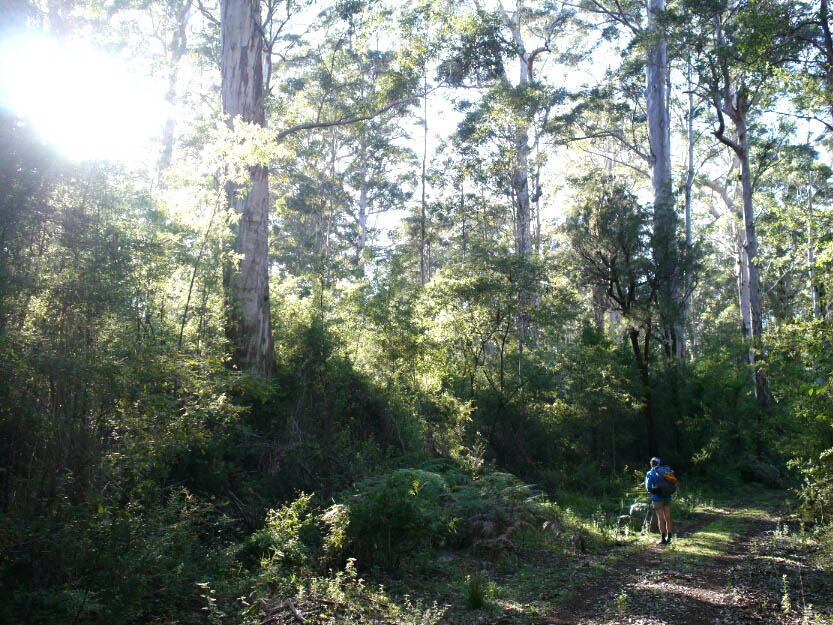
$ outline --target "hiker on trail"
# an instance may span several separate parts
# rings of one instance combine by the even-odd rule
[[[660,458],[654,456],[650,461],[651,469],[646,473],[645,486],[648,491],[652,493],[652,503],[657,515],[659,529],[663,538],[656,544],[670,544],[672,539],[673,525],[671,518],[671,502],[674,490],[676,490],[676,478],[670,468],[661,464]]]

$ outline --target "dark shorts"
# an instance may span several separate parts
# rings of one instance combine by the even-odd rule
[[[657,510],[664,509],[662,508],[670,509],[671,503],[670,499],[666,501],[652,501],[654,509]]]

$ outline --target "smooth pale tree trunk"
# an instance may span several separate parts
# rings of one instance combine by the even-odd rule
[[[524,120],[520,120],[516,131],[515,146],[517,159],[512,178],[516,203],[516,243],[518,255],[523,258],[530,258],[532,249],[531,236],[531,205],[529,187],[529,158],[531,151],[529,144],[528,123]],[[520,65],[520,72],[519,87],[522,89],[529,84],[531,77],[529,68],[530,64],[526,55],[522,53],[519,57]],[[523,49],[519,23],[514,21],[512,25],[514,38]]]
[[[357,244],[357,264],[362,265],[362,252],[366,246],[368,227],[367,229],[368,211],[368,184],[367,147],[365,139],[361,138],[360,157],[361,160],[360,169],[359,213],[358,218],[359,234]]]
[[[829,92],[833,92],[833,36],[831,33],[829,18],[829,9],[827,0],[820,0],[820,4],[819,21],[822,28],[822,46],[824,54],[825,83]],[[830,111],[833,115],[833,110]]]
[[[535,252],[538,257],[541,253],[541,219],[540,200],[542,196],[540,169],[540,165],[539,164],[535,177],[535,193],[533,197],[535,204],[536,227],[534,235],[535,241]]]
[[[462,176],[459,183],[460,187],[460,210],[462,229],[462,258],[465,263],[467,257],[468,239],[468,230],[466,218],[465,193],[465,180]]]
[[[250,183],[246,186],[227,184],[229,206],[240,217],[234,228],[233,253],[237,258],[226,262],[223,276],[226,304],[226,335],[231,347],[232,363],[241,370],[251,370],[267,377],[273,373],[275,365],[274,345],[271,331],[268,266],[269,195],[267,170],[263,165],[249,168]],[[223,112],[228,116],[230,125],[241,121],[264,125],[265,121],[262,57],[263,45],[260,20],[260,6],[258,0],[221,0],[221,89]]]
[[[654,204],[654,258],[657,268],[657,276],[661,282],[660,289],[660,298],[665,329],[678,361],[682,361],[684,354],[684,334],[680,321],[680,312],[683,307],[682,296],[684,286],[677,281],[676,219],[672,181],[669,102],[669,84],[667,44],[661,20],[665,12],[665,0],[648,0],[648,33],[651,44],[646,70],[646,107]]]
[[[364,129],[360,129],[359,148],[360,170],[359,201],[359,209],[358,220],[359,234],[356,246],[356,261],[358,268],[363,266],[362,254],[366,246],[368,231],[368,190],[369,185],[368,180],[368,166],[367,141]],[[360,87],[360,96],[363,101],[366,98],[365,87],[366,80],[365,65],[361,59],[361,55],[357,55],[360,59],[361,76]],[[351,42],[351,53],[353,51]]]
[[[685,238],[686,254],[690,256],[693,244],[691,206],[692,202],[692,194],[695,178],[694,155],[695,139],[693,122],[695,113],[693,84],[692,79],[692,64],[689,58],[687,71],[688,93],[687,138],[688,147],[687,166],[687,173],[685,189]],[[693,287],[693,275],[689,264],[686,269],[681,324],[683,331],[681,336],[682,350],[681,359],[683,363],[688,357],[685,348],[684,334],[690,318],[691,302]]]
[[[169,53],[168,86],[165,99],[170,111],[163,128],[162,143],[162,148],[158,167],[160,184],[162,183],[164,172],[171,166],[172,160],[175,130],[175,119],[173,111],[176,101],[180,63],[187,49],[187,27],[191,9],[191,0],[187,0],[177,14],[177,20],[176,29],[171,40]]]
[[[515,131],[515,163],[511,179],[515,212],[515,233],[516,253],[520,258],[530,260],[532,255],[531,216],[531,199],[529,185],[529,158],[532,150],[529,144],[529,122],[524,119],[518,119]],[[501,11],[509,23],[514,41],[518,50],[519,74],[518,87],[523,90],[532,80],[534,54],[527,53],[521,31],[520,17],[522,4],[519,0],[514,18],[509,18],[501,4]],[[520,356],[519,363],[519,376],[522,365],[524,344],[529,332],[529,310],[533,302],[533,298],[530,288],[530,282],[525,275],[520,280],[518,327]]]
[[[749,294],[749,283],[748,260],[746,253],[745,232],[739,223],[742,218],[742,212],[737,209],[735,201],[729,194],[725,185],[716,181],[705,180],[705,185],[720,194],[729,215],[729,232],[735,256],[735,268],[738,296],[741,336],[744,343],[749,343],[751,335],[751,310]],[[732,176],[735,168],[740,166],[740,160],[735,158],[726,179]],[[709,210],[716,219],[720,219],[724,216],[713,207]],[[753,363],[752,350],[750,350],[748,358],[749,365]]]
[[[715,15],[715,37],[720,56],[716,74],[722,78],[713,87],[715,91],[713,104],[719,119],[719,127],[714,134],[720,142],[732,149],[740,164],[741,176],[743,228],[749,287],[749,302],[753,355],[753,373],[756,399],[760,408],[766,409],[771,406],[772,399],[767,376],[763,366],[765,361],[763,341],[762,312],[759,271],[757,266],[758,244],[753,211],[753,189],[749,153],[749,140],[747,122],[750,105],[749,97],[745,89],[730,85],[727,54],[719,15]],[[732,121],[737,138],[733,140],[725,135],[724,114]],[[758,417],[759,432],[761,431],[760,411]]]
[[[518,131],[516,146],[518,160],[516,169],[513,176],[513,182],[516,200],[516,220],[517,254],[520,258],[530,260],[532,253],[530,220],[531,208],[529,189],[528,162],[530,152],[527,127],[523,124]],[[519,313],[518,322],[519,344],[519,375],[522,375],[523,353],[526,338],[530,333],[529,310],[533,303],[533,296],[531,292],[531,281],[526,276],[522,276],[519,297]],[[522,66],[527,66],[522,60]]]
[[[617,338],[617,340],[620,335],[620,327],[622,319],[621,314],[618,310],[611,310],[608,314],[608,320],[607,318],[609,336]]]
[[[748,260],[746,250],[744,233],[737,225],[733,223],[732,228],[736,253],[736,272],[737,276],[739,304],[741,328],[741,336],[745,343],[751,338],[751,307],[750,300]],[[753,362],[750,351],[749,364]]]
[[[737,130],[737,145],[740,149],[738,155],[741,165],[741,180],[743,201],[744,247],[746,254],[748,278],[750,318],[752,340],[754,352],[753,359],[756,398],[760,408],[768,408],[772,402],[767,376],[762,366],[764,361],[763,346],[762,312],[759,271],[756,260],[758,253],[758,246],[753,209],[753,191],[749,156],[748,133],[746,125],[746,114],[748,103],[743,94],[736,95],[737,106],[729,113]]]
[[[428,137],[428,108],[427,85],[427,70],[423,67],[423,83],[426,94],[423,101],[423,152],[421,174],[421,193],[420,216],[420,275],[421,285],[424,286],[429,280],[429,269],[428,265],[426,244],[427,238],[427,199],[426,195],[427,183],[426,171],[427,167]]]
[[[650,0],[648,13],[649,25],[648,31],[653,43],[646,68],[646,98],[648,133],[651,153],[652,182],[654,198],[654,212],[655,228],[659,230],[664,238],[659,242],[670,249],[674,234],[674,201],[672,184],[670,133],[670,120],[668,106],[668,65],[666,40],[657,21],[665,11],[664,0]],[[662,249],[664,256],[670,256],[670,252]]]
[[[530,258],[532,249],[530,221],[531,209],[528,174],[528,163],[530,151],[528,143],[528,135],[525,127],[519,130],[516,142],[516,148],[518,160],[517,167],[513,175],[513,182],[517,206],[517,227],[517,254],[523,258]]]
[[[822,315],[820,294],[815,274],[816,251],[815,246],[816,246],[814,226],[814,208],[813,204],[814,198],[812,180],[812,172],[808,172],[808,207],[807,230],[807,247],[808,275],[811,297],[813,316],[814,319],[820,319]]]

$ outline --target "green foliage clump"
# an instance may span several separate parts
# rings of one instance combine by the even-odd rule
[[[489,590],[488,582],[481,575],[470,575],[466,577],[464,590],[466,605],[469,609],[476,610],[484,607],[488,598]]]
[[[444,504],[448,493],[448,487],[444,479],[436,473],[418,469],[398,469],[380,478],[366,481],[359,485],[356,493],[349,501],[349,524],[347,530],[350,553],[365,565],[381,565],[387,567],[395,567],[403,556],[431,547],[446,532],[448,520]]]
[[[311,558],[318,549],[319,534],[312,511],[312,495],[301,494],[297,499],[278,509],[267,511],[265,527],[257,531],[249,540],[252,546],[262,550],[264,554],[261,563],[261,569],[271,576],[279,577],[283,574],[306,568],[310,565]]]

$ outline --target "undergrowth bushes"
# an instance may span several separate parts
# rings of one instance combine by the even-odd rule
[[[570,546],[582,523],[580,517],[547,500],[534,486],[522,483],[512,475],[496,472],[472,479],[447,465],[442,467],[435,463],[434,470],[423,468],[403,468],[362,482],[327,507],[315,503],[312,496],[303,493],[294,501],[268,513],[265,527],[251,536],[244,551],[261,550],[261,578],[271,583],[303,574],[323,574],[330,570],[339,570],[352,561],[361,571],[376,568],[391,570],[398,569],[406,555],[414,562],[438,548],[453,549],[470,548],[495,552],[510,548],[517,537],[527,533],[562,546]]]
[[[577,509],[551,502],[539,489],[508,473],[492,472],[477,476],[468,475],[449,461],[434,460],[412,468],[402,468],[366,479],[327,501],[306,493],[266,514],[266,526],[252,534],[237,554],[240,561],[259,557],[255,591],[250,597],[249,617],[255,620],[282,615],[291,620],[293,608],[318,615],[321,623],[392,621],[404,623],[435,623],[443,609],[412,604],[406,595],[413,587],[412,580],[438,577],[443,585],[459,584],[461,608],[482,609],[496,590],[480,572],[467,567],[472,562],[517,570],[532,553],[567,560],[606,549],[627,539],[616,526],[615,511],[623,497],[614,502],[572,499]],[[390,582],[394,592],[380,586],[382,581]]]

